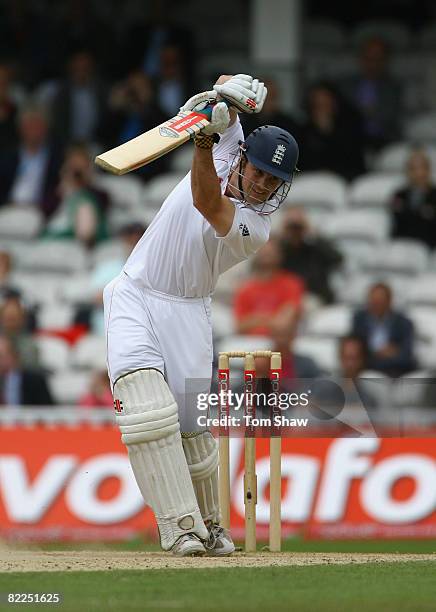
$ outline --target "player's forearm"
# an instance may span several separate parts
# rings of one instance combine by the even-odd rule
[[[219,180],[215,170],[211,149],[203,149],[195,146],[194,154],[191,173],[191,184],[194,206],[203,214],[210,214],[219,210],[221,197],[221,193]]]

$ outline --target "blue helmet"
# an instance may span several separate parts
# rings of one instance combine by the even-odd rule
[[[266,172],[287,182],[292,182],[293,175],[298,162],[299,152],[298,144],[292,135],[284,129],[274,126],[265,125],[256,129],[248,135],[242,148],[249,162],[261,170]]]

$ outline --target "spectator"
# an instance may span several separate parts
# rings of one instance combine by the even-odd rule
[[[265,125],[273,125],[281,127],[291,133],[301,145],[301,140],[299,134],[299,124],[289,115],[281,110],[280,103],[280,97],[277,83],[272,79],[263,79],[268,90],[268,94],[261,113],[259,114],[248,114],[242,113],[240,117],[243,125],[244,133],[248,134],[258,127]]]
[[[9,152],[0,155],[0,205],[9,203],[20,204],[33,204],[39,206],[54,187],[60,167],[60,158],[59,151],[50,142],[48,138],[48,125],[46,115],[41,108],[34,106],[27,106],[19,115],[19,142],[17,148]]]
[[[401,136],[400,126],[401,112],[401,86],[389,73],[388,67],[389,55],[386,43],[378,37],[370,37],[362,46],[360,53],[360,69],[358,73],[350,76],[343,81],[342,90],[350,102],[356,106],[363,118],[363,128],[366,146],[370,151],[374,151],[391,142],[398,140]]]
[[[14,406],[25,405],[38,406],[36,405],[48,406],[54,404],[44,376],[41,373],[24,368],[21,366],[18,354],[11,340],[6,335],[0,335],[0,405]]]
[[[17,295],[12,293],[4,299],[0,308],[0,333],[9,338],[19,356],[21,364],[27,368],[37,368],[39,364],[38,348],[32,336],[28,331],[28,315]]]
[[[368,353],[366,344],[361,337],[351,335],[341,338],[339,345],[339,351],[341,386],[345,396],[346,406],[362,405],[366,408],[376,408],[378,403],[365,387],[365,381],[359,379],[367,368],[368,358]]]
[[[106,192],[96,188],[93,184],[93,165],[88,149],[82,145],[74,145],[68,150],[65,161],[60,173],[60,181],[56,190],[46,202],[45,212],[47,216],[54,211],[46,226],[44,237],[55,238],[75,238],[88,248],[92,248],[96,243],[107,238],[108,234],[106,215],[109,203],[109,199]]]
[[[13,148],[18,137],[16,125],[16,121],[17,109],[10,90],[10,73],[9,68],[5,63],[0,63],[0,151],[9,150]]]
[[[383,283],[376,283],[370,288],[366,307],[353,313],[352,333],[362,339],[368,345],[368,367],[394,377],[399,376],[415,368],[414,349],[414,331],[412,322],[403,314],[392,309],[392,295],[390,287]]]
[[[325,303],[330,303],[335,299],[330,284],[330,277],[333,272],[338,269],[342,261],[342,256],[328,240],[315,236],[311,231],[307,217],[301,208],[292,208],[285,212],[281,238],[283,250],[283,267],[290,272],[302,278],[308,291],[318,297]]]
[[[0,298],[7,297],[11,291],[15,290],[12,285],[11,279],[12,261],[11,255],[6,251],[0,251]]]
[[[90,390],[81,397],[78,402],[78,407],[91,408],[113,408],[113,399],[108,376],[106,371],[102,371],[98,370],[93,373],[92,379],[90,385]]]
[[[169,44],[162,48],[160,60],[160,71],[157,83],[157,97],[159,105],[167,116],[170,117],[176,114],[185,101],[187,96],[187,84],[184,75],[185,72],[181,50],[177,45]]]
[[[88,50],[82,50],[74,53],[70,58],[67,80],[60,84],[58,92],[55,94],[52,107],[53,113],[53,133],[57,141],[64,146],[78,141],[89,142],[95,142],[99,137],[101,124],[104,120],[104,115],[106,106],[107,90],[95,73],[95,64],[93,55]]]
[[[408,181],[406,186],[396,192],[391,201],[392,221],[392,237],[409,238],[420,240],[433,249],[436,245],[436,187],[433,183],[431,172],[431,163],[427,154],[423,151],[416,150],[409,157],[406,167]]]
[[[238,334],[267,335],[285,333],[289,328],[293,329],[299,317],[304,290],[304,283],[296,276],[282,269],[282,254],[279,242],[273,238],[256,253],[253,263],[253,276],[243,284],[237,292],[235,297],[234,308],[237,330]]]
[[[307,118],[303,123],[300,134],[300,168],[305,171],[328,171],[336,173],[348,180],[352,179],[365,171],[363,134],[361,128],[361,120],[358,114],[348,109],[332,85],[322,82],[312,86],[309,90],[307,98]]]
[[[104,137],[107,148],[112,148],[137,136],[142,133],[155,127],[168,119],[156,102],[154,90],[150,80],[141,70],[133,70],[125,80],[117,84],[112,90],[109,101],[109,110],[104,131]],[[140,169],[138,173],[143,178],[147,179],[161,172],[165,171],[168,167],[168,157],[164,156]]]
[[[125,250],[125,255],[121,258],[108,259],[97,265],[91,275],[90,281],[94,294],[92,303],[86,304],[82,304],[78,309],[74,321],[76,325],[84,325],[95,334],[102,335],[104,331],[103,306],[103,290],[106,285],[121,272],[125,262],[133,249],[146,230],[146,226],[138,222],[132,222],[121,228],[119,233]]]

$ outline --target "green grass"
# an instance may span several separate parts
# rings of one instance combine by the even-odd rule
[[[58,609],[64,612],[87,612],[113,610],[117,612],[171,610],[238,612],[288,612],[292,610],[300,612],[336,612],[358,610],[362,612],[401,612],[434,611],[436,598],[436,562],[351,565],[319,565],[315,566],[192,570],[171,570],[52,573],[26,573],[0,574],[0,592],[61,592],[64,596],[62,606],[2,606],[1,610],[23,609]]]

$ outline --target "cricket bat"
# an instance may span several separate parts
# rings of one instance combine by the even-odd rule
[[[154,128],[114,148],[99,155],[95,159],[95,163],[102,168],[114,174],[121,175],[141,167],[166,154],[191,139],[203,128],[209,124],[213,104],[200,111],[181,111],[174,117]]]

